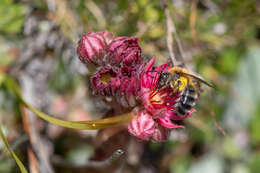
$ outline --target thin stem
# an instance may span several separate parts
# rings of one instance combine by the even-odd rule
[[[196,23],[197,15],[197,10],[198,0],[192,0],[191,8],[191,12],[189,20],[189,22],[191,30],[193,41],[196,44],[194,45],[198,45],[198,40],[196,26],[195,27]]]
[[[106,159],[102,161],[88,161],[82,164],[75,164],[69,163],[62,159],[63,158],[55,157],[53,158],[53,162],[58,165],[69,168],[74,168],[79,169],[86,168],[93,168],[100,169],[105,168],[111,165],[117,161],[121,158],[123,157],[125,152],[121,149],[116,149],[118,150],[114,151],[112,155]]]
[[[184,60],[186,56],[184,52],[184,50],[180,40],[178,36],[174,22],[171,17],[170,14],[166,0],[163,0],[163,5],[166,19],[167,23],[167,45],[172,61],[175,67],[176,66],[182,64],[186,67],[184,63],[185,62]],[[177,45],[181,55],[181,59],[183,63],[180,63],[176,58],[173,51],[173,38],[172,34],[174,35]]]
[[[222,134],[225,138],[226,135],[226,132],[225,131],[219,124],[216,119],[214,111],[211,111],[211,115],[214,122],[217,128]]]
[[[93,167],[97,168],[97,167],[101,168],[106,167],[110,165],[116,161],[121,157],[122,157],[125,152],[121,149],[117,149],[117,150],[113,152],[113,153],[110,157],[103,161],[88,161],[87,164],[89,167]]]
[[[173,50],[173,44],[174,44],[173,40],[172,33],[174,33],[174,30],[172,22],[169,11],[167,3],[164,0],[163,3],[164,11],[165,15],[167,24],[167,45],[173,65],[177,65],[178,63]]]

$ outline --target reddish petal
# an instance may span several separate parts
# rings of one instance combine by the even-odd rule
[[[159,142],[166,141],[168,137],[169,131],[168,129],[159,125],[155,128],[155,130],[151,139],[156,142]]]
[[[196,111],[194,108],[192,109],[184,116],[180,116],[176,115],[174,111],[170,111],[170,110],[166,112],[166,116],[173,120],[183,120],[190,116],[192,113]]]

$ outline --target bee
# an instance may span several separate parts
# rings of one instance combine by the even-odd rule
[[[212,84],[209,83],[204,80],[199,76],[190,73],[187,69],[180,67],[174,67],[165,72],[159,72],[159,76],[158,80],[156,84],[157,89],[160,90],[165,88],[170,87],[172,88],[174,93],[179,92],[180,94],[179,100],[176,103],[175,107],[175,111],[178,116],[184,116],[195,106],[198,99],[200,95],[201,89],[200,83],[201,84],[202,83],[210,87],[215,88]]]

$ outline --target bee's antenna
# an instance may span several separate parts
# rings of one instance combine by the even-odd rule
[[[160,74],[160,72],[153,70],[149,71],[144,71],[147,72],[158,72],[156,73]]]

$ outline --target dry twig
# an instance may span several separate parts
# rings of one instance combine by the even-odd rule
[[[34,113],[27,111],[23,105],[20,105],[21,110],[23,118],[23,122],[25,130],[27,133],[29,137],[32,148],[28,147],[28,152],[30,164],[30,170],[34,170],[34,172],[38,172],[40,171],[36,169],[39,167],[42,173],[52,173],[54,172],[49,162],[48,153],[47,151],[46,153],[46,148],[43,144],[38,132],[38,129],[35,127],[36,123],[36,116],[32,114]],[[32,149],[36,153],[39,159],[38,163],[34,154],[33,154]]]
[[[211,115],[214,122],[217,128],[223,135],[224,136],[226,136],[226,132],[225,131],[219,124],[216,119],[214,111],[211,111]]]
[[[32,150],[30,146],[27,147],[28,152],[28,156],[30,171],[30,173],[39,173],[39,169],[38,160],[37,160],[35,155]]]
[[[102,171],[101,172],[112,170],[111,169],[112,166],[114,171],[115,170],[120,169],[122,166],[122,164],[117,164],[120,162],[124,160],[125,153],[123,150],[119,149],[117,149],[111,156],[106,159],[102,161],[88,161],[85,163],[81,164],[77,164],[69,163],[62,159],[63,158],[57,157],[58,156],[52,158],[52,162],[56,165],[58,166],[62,166],[64,168],[79,170],[86,170],[83,172],[93,171],[98,172]],[[113,167],[115,167],[116,165],[116,168]]]
[[[183,47],[177,33],[176,28],[174,22],[171,17],[170,14],[166,0],[163,0],[163,5],[166,19],[167,23],[167,46],[169,50],[172,61],[175,66],[178,65],[184,65],[182,66],[186,67],[184,63],[185,62],[184,60],[186,56],[184,52]],[[174,54],[173,49],[173,40],[172,33],[174,36],[176,41],[181,57],[182,63],[178,62]]]
[[[99,7],[94,1],[90,0],[88,1],[86,1],[85,4],[86,8],[93,14],[96,19],[98,24],[100,28],[104,29],[106,26],[106,20],[104,15],[102,11]]]
[[[193,40],[196,46],[198,44],[198,40],[196,27],[195,27],[197,16],[197,8],[198,0],[192,0],[191,9],[190,19],[188,20],[191,22],[189,22],[191,30]]]
[[[173,49],[173,43],[174,45],[173,40],[172,33],[174,33],[174,29],[173,25],[169,12],[167,4],[166,5],[165,0],[163,3],[164,11],[166,19],[167,25],[167,46],[170,54],[171,60],[172,58],[173,65],[177,65],[178,63],[178,62],[175,56]]]

